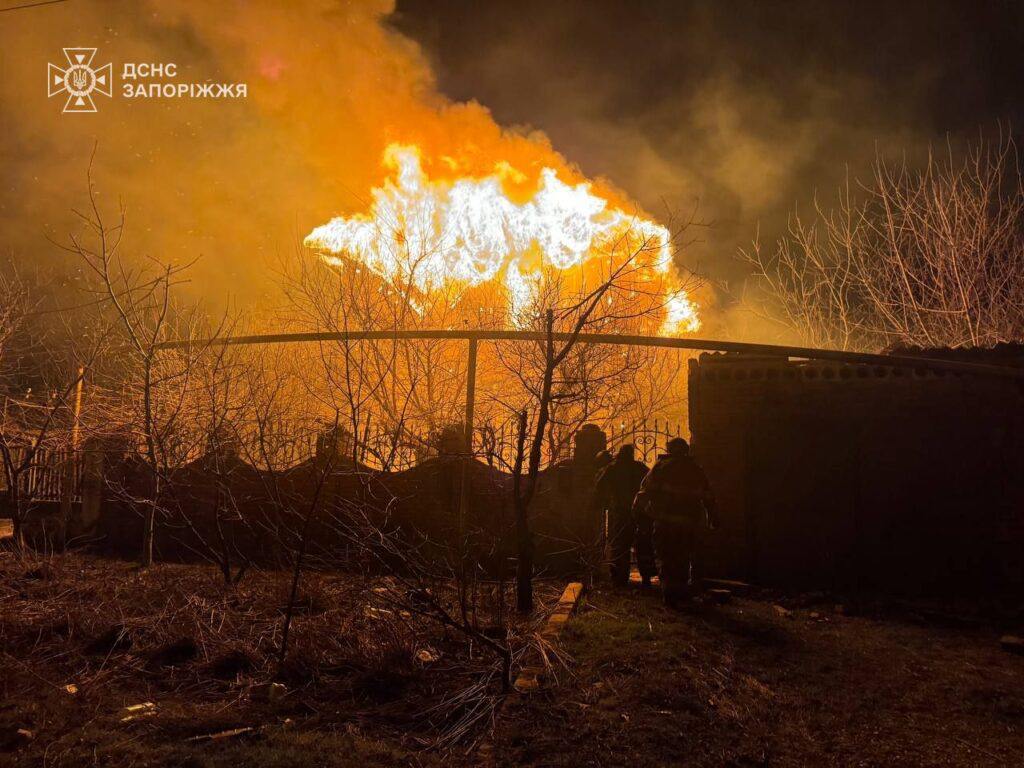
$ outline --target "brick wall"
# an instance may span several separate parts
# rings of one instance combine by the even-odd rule
[[[1020,382],[918,369],[706,354],[689,364],[690,420],[694,455],[707,471],[719,502],[720,529],[708,537],[706,557],[712,574],[808,588],[862,588],[913,594],[971,592],[983,589],[1017,590],[1022,584],[1024,473],[1024,397]]]
[[[454,457],[434,457],[403,471],[390,473],[340,466],[331,473],[320,492],[321,523],[310,529],[310,557],[343,568],[351,552],[347,539],[340,534],[338,522],[358,508],[388,532],[401,531],[422,550],[449,560],[465,536],[476,559],[493,575],[510,575],[515,554],[514,515],[511,500],[511,476],[479,461],[470,461],[466,476],[470,487],[468,512],[460,530],[461,461]],[[280,474],[272,484],[256,469],[235,456],[220,459],[219,472],[214,472],[210,455],[173,473],[174,496],[166,499],[155,537],[155,557],[167,561],[206,559],[224,538],[233,550],[264,565],[288,565],[296,533],[320,483],[321,466],[313,459]],[[531,507],[531,525],[535,538],[537,568],[551,572],[578,573],[583,563],[594,559],[594,547],[599,539],[599,517],[590,504],[596,467],[590,455],[543,469]],[[129,494],[107,492],[85,534],[109,553],[128,558],[136,557],[142,537],[143,508],[124,498],[147,498],[146,474],[136,461],[115,461],[105,468],[106,479],[115,487],[129,489]],[[45,522],[55,516],[55,507],[34,516],[39,546],[47,546]],[[282,510],[278,496],[287,502]]]

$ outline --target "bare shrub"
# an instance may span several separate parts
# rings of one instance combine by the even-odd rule
[[[872,180],[841,189],[837,205],[830,210],[816,204],[812,217],[793,216],[789,232],[768,255],[757,244],[743,255],[750,264],[761,292],[751,297],[763,312],[811,346],[872,350],[898,345],[961,348],[1024,339],[1024,184],[1016,145],[1011,136],[1002,134],[994,141],[979,140],[961,152],[948,145],[941,154],[930,150],[923,167],[877,159]]]

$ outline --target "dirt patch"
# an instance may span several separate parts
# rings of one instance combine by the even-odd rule
[[[193,637],[185,636],[160,646],[150,653],[148,663],[149,668],[159,668],[184,664],[189,662],[199,654],[199,648]]]
[[[131,628],[118,624],[108,628],[87,644],[84,650],[86,654],[107,656],[113,653],[125,652],[131,649],[134,643]]]

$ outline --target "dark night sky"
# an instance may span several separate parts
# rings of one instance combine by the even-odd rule
[[[489,107],[501,124],[527,124],[545,130],[556,147],[590,174],[606,175],[657,214],[667,205],[681,211],[699,197],[704,219],[714,224],[691,257],[719,278],[739,275],[731,255],[760,231],[763,241],[779,235],[794,205],[829,196],[847,173],[865,174],[876,151],[918,153],[931,141],[976,136],[978,129],[997,130],[999,120],[1018,129],[1024,124],[1024,2],[697,2],[581,0],[478,3],[455,0],[400,0],[393,24],[422,45],[433,62],[442,92],[458,100],[476,99]]]

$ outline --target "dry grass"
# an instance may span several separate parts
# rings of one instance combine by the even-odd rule
[[[573,663],[557,669],[558,684],[532,697],[502,697],[493,656],[382,598],[395,593],[394,582],[315,573],[304,579],[288,662],[280,670],[275,663],[288,575],[255,572],[236,588],[226,588],[213,568],[164,564],[141,572],[134,565],[75,555],[51,557],[0,555],[0,765],[358,766],[463,764],[600,766],[1011,765],[1024,753],[1024,659],[1001,651],[994,625],[937,626],[921,614],[903,611],[852,616],[828,602],[787,601],[788,611],[775,611],[772,599],[737,599],[728,605],[681,614],[664,609],[653,595],[596,589],[562,635],[563,649],[545,648],[553,663],[567,653]],[[516,654],[538,653],[532,621],[511,629],[520,638]],[[122,723],[123,706],[153,701],[156,713]],[[561,585],[541,584],[538,594],[552,607]],[[198,738],[233,729],[250,729],[222,739]],[[283,680],[283,695],[272,694],[266,684]]]
[[[428,763],[436,758],[421,752],[424,747],[464,750],[486,730],[501,699],[492,656],[425,618],[397,610],[381,597],[395,590],[377,578],[312,573],[304,575],[285,664],[277,666],[283,609],[287,602],[288,574],[253,572],[239,585],[227,588],[214,568],[162,564],[143,571],[131,564],[73,554],[47,557],[8,551],[0,555],[0,749],[29,761],[46,759],[47,764],[77,764],[95,755],[106,766],[207,758],[224,750],[219,740],[186,742],[191,738],[237,728],[255,729],[227,741],[245,741],[264,750],[272,743],[304,760],[342,765],[348,760],[373,765],[379,751],[386,765],[398,755]],[[123,706],[153,701],[157,714],[122,724]],[[534,626],[529,622],[509,630],[526,639]],[[284,683],[284,696],[269,690],[271,680]],[[555,585],[540,589],[549,601],[558,592]],[[323,739],[305,741],[296,734],[322,733]],[[350,745],[339,752],[337,738]]]
[[[494,744],[497,765],[620,766],[922,766],[1019,765],[1024,749],[1024,658],[1001,651],[998,640],[1003,628],[984,625],[954,627],[933,623],[912,612],[892,611],[853,616],[819,595],[814,603],[793,599],[788,613],[773,608],[778,596],[734,600],[728,605],[681,612],[664,609],[655,595],[597,589],[589,594],[587,606],[562,635],[566,651],[573,656],[572,674],[558,688],[504,710]]]

